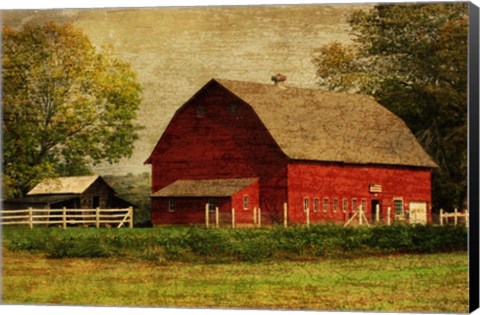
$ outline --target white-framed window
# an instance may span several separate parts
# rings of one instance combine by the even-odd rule
[[[358,210],[357,207],[357,200],[358,199],[354,198],[353,197],[351,206],[352,212],[354,212]]]
[[[249,204],[249,199],[248,195],[245,195],[243,198],[243,208],[244,210],[248,210]]]
[[[170,212],[174,212],[175,210],[175,200],[173,199],[169,199],[168,202],[168,211]]]
[[[403,209],[404,207],[403,202],[403,198],[395,198],[393,199],[395,214],[398,215],[403,215]]]
[[[208,201],[209,209],[210,212],[214,212],[216,207],[216,200],[214,198],[210,198]]]
[[[348,204],[348,200],[347,198],[343,198],[342,203],[342,209],[343,213],[346,213],[347,212]]]
[[[323,201],[323,212],[327,212],[328,210],[328,198],[324,198]]]
[[[309,208],[309,199],[308,197],[304,197],[303,202],[303,206],[304,212],[307,212]]]
[[[333,212],[337,212],[338,210],[338,199],[336,198],[334,198],[333,203]]]
[[[315,213],[318,212],[319,208],[319,198],[315,198],[314,201],[314,211]]]
[[[362,207],[362,211],[366,212],[364,211],[368,210],[366,208],[366,200],[364,199],[362,199],[361,203]]]

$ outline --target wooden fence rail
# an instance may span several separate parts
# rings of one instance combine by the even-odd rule
[[[453,222],[454,226],[459,224],[459,219],[463,219],[465,226],[468,227],[469,225],[469,214],[468,210],[463,210],[465,211],[460,212],[455,207],[454,212],[450,213],[446,212],[445,213],[443,209],[440,209],[440,225],[447,224],[449,223],[450,218],[453,218]]]
[[[0,225],[28,225],[32,229],[34,225],[60,225],[64,228],[70,225],[85,225],[94,224],[98,229],[101,225],[114,224],[118,224],[117,229],[127,224],[131,229],[133,226],[133,207],[119,209],[102,209],[98,208],[94,209],[31,209],[33,208],[18,210],[0,210]]]

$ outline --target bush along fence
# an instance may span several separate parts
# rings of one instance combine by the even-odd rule
[[[98,228],[102,226],[110,227],[113,224],[117,224],[117,228],[128,225],[131,229],[133,226],[133,207],[121,209],[69,209],[65,208],[61,209],[33,209],[33,208],[18,210],[0,210],[0,225],[28,225],[32,230],[35,225],[60,225],[65,229],[69,226],[79,225],[86,226],[94,226]]]
[[[158,262],[171,261],[218,263],[242,261],[256,262],[263,261],[315,259],[319,257],[345,258],[349,257],[368,256],[376,254],[419,253],[433,253],[459,251],[467,251],[467,229],[463,226],[446,225],[442,226],[397,224],[355,228],[336,225],[321,225],[313,224],[309,227],[303,226],[293,226],[286,229],[282,227],[273,227],[269,229],[207,229],[203,227],[167,227],[160,229],[83,229],[39,228],[31,230],[27,227],[4,228],[3,238],[5,246],[8,250],[42,252],[53,258],[72,257],[126,257],[150,260]]]
[[[469,225],[469,214],[468,210],[463,210],[460,213],[456,207],[452,213],[446,212],[442,209],[440,209],[440,214],[439,218],[440,222],[440,225],[449,224],[453,223],[451,222],[453,221],[449,219],[453,219],[454,226],[461,224],[465,225],[467,228]]]

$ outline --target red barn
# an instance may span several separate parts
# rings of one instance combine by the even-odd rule
[[[415,211],[415,220],[422,223],[431,221],[431,171],[436,165],[421,147],[403,121],[369,97],[365,96],[283,86],[284,76],[272,77],[274,84],[268,84],[212,79],[181,107],[177,111],[146,162],[152,166],[151,220],[155,224],[200,224],[205,222],[205,207],[208,202],[211,211],[218,207],[221,215],[227,215],[234,207],[237,223],[252,223],[254,209],[261,208],[262,221],[268,223],[283,222],[285,203],[288,207],[288,223],[306,223],[308,213],[310,222],[344,223],[362,204],[368,221],[375,217],[375,209],[380,208],[380,220],[386,220],[387,208],[391,209],[392,220],[408,218],[408,212]]]

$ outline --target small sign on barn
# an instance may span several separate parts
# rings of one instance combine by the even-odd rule
[[[370,184],[369,187],[369,192],[372,193],[381,193],[382,191],[382,185],[378,184]]]

